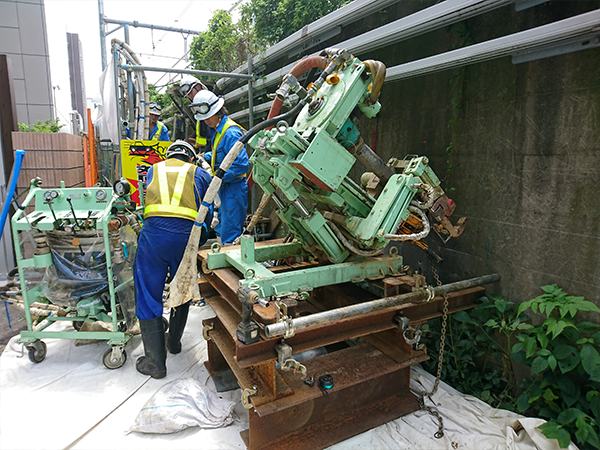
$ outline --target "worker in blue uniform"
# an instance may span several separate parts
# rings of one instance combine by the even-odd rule
[[[182,258],[201,203],[212,178],[207,171],[195,165],[197,155],[193,147],[185,141],[179,140],[169,146],[166,152],[167,159],[151,166],[147,174],[147,191],[145,197],[144,223],[138,241],[138,245],[134,263],[134,280],[136,295],[136,312],[140,325],[145,354],[136,361],[137,372],[156,378],[166,377],[166,349],[175,354],[181,352],[181,339],[187,320],[190,302],[185,303],[171,310],[168,335],[166,337],[163,322],[163,292],[168,272],[174,277]],[[208,226],[213,218],[210,208],[204,225],[200,245],[206,241],[208,236]]]
[[[155,102],[151,102],[149,105],[149,119],[150,117],[149,128],[150,132],[149,136],[149,140],[160,141],[170,141],[169,135],[167,127],[163,123],[158,120],[162,112],[162,108],[159,104]]]
[[[218,224],[215,229],[218,238],[222,244],[231,244],[242,232],[248,205],[248,187],[246,177],[249,171],[248,155],[244,148],[238,155],[223,177],[219,193],[221,203],[218,213]],[[202,120],[210,127],[211,139],[211,151],[204,154],[205,159],[211,166],[213,176],[225,157],[235,143],[240,139],[243,134],[242,128],[228,117],[223,98],[219,97],[209,90],[202,90],[196,94],[190,107],[197,120]]]

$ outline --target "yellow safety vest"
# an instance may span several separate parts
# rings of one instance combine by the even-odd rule
[[[216,157],[217,149],[223,136],[228,128],[232,126],[236,126],[241,129],[243,128],[231,119],[228,118],[222,129],[220,133],[216,133],[212,145],[211,165],[211,169],[213,176],[216,172],[215,169]],[[237,178],[245,177],[244,173]]]
[[[156,132],[153,136],[151,140],[154,141],[159,141],[162,133],[162,129],[165,125],[162,122],[158,121],[156,122],[157,130]],[[151,129],[150,132],[152,131]]]
[[[201,136],[201,131],[200,133],[201,125],[201,121],[197,121],[196,128],[196,148],[207,145],[207,141],[206,138]]]
[[[153,165],[153,178],[147,189],[145,200],[146,204],[144,218],[155,216],[168,217],[178,217],[188,219],[195,220],[198,212],[194,194],[194,179],[196,166],[177,159],[169,159]]]

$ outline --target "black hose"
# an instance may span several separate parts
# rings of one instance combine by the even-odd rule
[[[362,145],[358,145],[354,153],[356,157],[366,168],[374,173],[380,180],[383,187],[395,173],[390,167],[386,165],[384,161],[365,144],[363,143]]]
[[[305,105],[305,101],[300,101],[296,106],[289,111],[285,113],[280,115],[264,121],[256,125],[246,132],[239,140],[241,143],[245,144],[258,132],[264,129],[272,126],[277,124],[280,120],[285,120],[297,114]]]

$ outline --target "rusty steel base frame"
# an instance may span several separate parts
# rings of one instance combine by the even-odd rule
[[[249,429],[241,433],[248,449],[317,449],[326,447],[405,415],[418,409],[416,398],[409,388],[410,366],[429,358],[421,351],[416,351],[406,343],[394,319],[400,314],[409,319],[412,326],[442,314],[443,298],[438,296],[429,302],[405,304],[300,330],[284,342],[293,348],[293,354],[326,346],[332,351],[301,363],[307,368],[306,376],[276,368],[278,355],[274,347],[282,342],[281,338],[268,339],[264,338],[247,346],[237,340],[236,329],[241,319],[241,305],[236,295],[241,276],[232,269],[218,269],[206,275],[200,287],[207,302],[216,313],[216,317],[203,320],[204,335],[208,340],[208,360],[206,365],[212,377],[231,368],[242,390],[255,389],[257,393],[248,398],[254,409],[249,411]],[[306,314],[373,299],[377,296],[351,283],[317,288],[306,302],[299,302],[298,314]],[[481,286],[449,294],[449,313],[472,308],[485,291]],[[383,285],[410,291],[410,280],[404,277],[383,280]],[[325,393],[319,389],[318,380],[322,375],[332,375],[335,385]],[[314,376],[315,384],[311,387],[303,381]]]

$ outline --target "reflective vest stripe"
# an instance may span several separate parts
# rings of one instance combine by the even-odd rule
[[[180,206],[180,204],[187,175],[190,170],[195,170],[195,166],[189,163],[185,163],[179,167],[167,166],[165,161],[156,165],[157,175],[159,184],[160,198],[160,204],[146,205],[146,213],[161,212],[166,212],[186,216],[195,219],[197,214],[197,210]],[[173,172],[178,174],[173,190],[173,195],[169,198],[169,187],[167,177],[167,172]]]
[[[215,172],[216,157],[217,149],[223,136],[228,128],[232,126],[236,126],[241,129],[241,127],[231,119],[228,118],[222,129],[220,133],[216,133],[212,146],[211,165],[211,170],[214,176]]]
[[[156,123],[157,129],[156,133],[153,136],[151,140],[155,141],[159,141],[161,136],[163,127],[165,126],[162,122],[158,121]]]
[[[201,136],[200,127],[201,129],[201,121],[197,121],[196,126],[196,142],[197,146],[206,146],[207,142],[206,138]]]
[[[179,215],[184,215],[195,219],[197,215],[197,211],[193,209],[178,206],[168,205],[160,205],[156,204],[154,205],[150,205],[146,206],[146,213],[159,212],[167,212]]]

